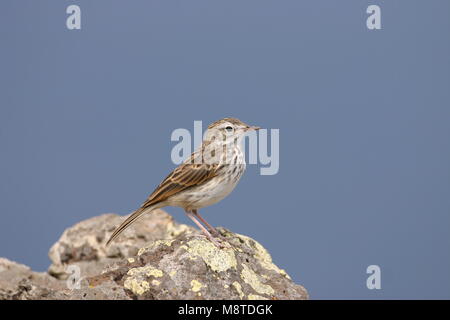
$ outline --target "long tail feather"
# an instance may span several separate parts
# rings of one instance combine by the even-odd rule
[[[139,209],[134,212],[115,230],[107,242],[106,245],[107,246],[113,241],[127,228],[145,213],[148,213],[158,208],[154,205],[149,207]]]

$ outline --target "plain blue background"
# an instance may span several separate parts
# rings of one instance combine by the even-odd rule
[[[280,129],[280,172],[273,176],[260,176],[258,165],[251,165],[234,193],[224,201],[201,212],[212,223],[255,238],[271,251],[275,262],[309,290],[312,299],[335,298],[450,298],[450,2],[446,0],[417,1],[245,0],[35,1],[1,0],[0,13],[0,255],[27,264],[40,271],[49,266],[47,251],[66,228],[81,220],[107,212],[125,214],[137,208],[172,168],[170,133],[177,128],[193,129],[193,120],[203,120],[204,124],[231,115],[256,126]],[[82,31],[69,31],[66,27],[66,6],[77,3],[82,9]],[[369,31],[366,27],[366,7],[371,4],[381,5],[383,30]],[[366,289],[366,268],[375,263],[382,269],[382,290]],[[179,222],[190,223],[179,208],[168,208]]]

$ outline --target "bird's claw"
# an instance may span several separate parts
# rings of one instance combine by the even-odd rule
[[[231,244],[226,241],[224,236],[223,236],[220,234],[218,234],[218,237],[210,236],[202,234],[198,236],[205,238],[209,240],[217,247],[221,249],[228,248],[232,248]]]

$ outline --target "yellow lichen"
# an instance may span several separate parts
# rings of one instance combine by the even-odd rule
[[[144,274],[148,276],[161,277],[163,276],[163,271],[160,270],[150,265],[143,267],[139,267],[130,269],[127,273],[127,275],[131,276],[142,275]]]
[[[124,283],[124,287],[130,290],[134,293],[138,295],[142,295],[144,293],[149,290],[150,286],[149,282],[145,281],[146,277],[151,277],[149,276],[158,277],[162,277],[164,272],[152,266],[148,265],[149,266],[133,268],[128,271],[127,274],[129,276]],[[152,281],[152,285],[159,285],[160,281],[154,279]]]
[[[221,249],[217,248],[214,244],[208,241],[194,239],[186,243],[188,246],[187,250],[190,254],[201,257],[208,266],[214,271],[220,272],[225,271],[231,268],[236,268],[237,264],[237,261],[233,250],[229,249]]]
[[[245,264],[242,264],[243,268],[243,269],[241,273],[241,278],[248,284],[257,292],[263,294],[273,294],[274,290],[271,286],[263,284],[259,279],[257,274],[252,270]]]
[[[155,279],[153,280],[152,281],[152,285],[157,286],[159,286],[161,282]]]
[[[160,270],[155,268],[155,269],[150,270],[147,272],[147,276],[163,277],[161,276],[163,276],[163,272]]]
[[[244,293],[243,293],[241,285],[236,281],[232,283],[232,285],[236,290],[238,293],[241,300],[243,299],[244,295]]]
[[[128,262],[130,263],[134,263],[135,261],[135,259],[133,258],[128,258]]]
[[[134,294],[141,295],[148,291],[150,287],[148,282],[146,281],[139,281],[133,278],[129,278],[131,279],[127,279],[124,283],[124,287],[127,289],[131,290]]]
[[[200,282],[199,281],[194,279],[195,280],[192,280],[190,284],[191,284],[191,289],[193,292],[197,292],[201,290],[201,289],[204,285]]]

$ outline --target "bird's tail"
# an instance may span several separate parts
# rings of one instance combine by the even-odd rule
[[[106,244],[107,247],[114,239],[115,239],[127,228],[145,213],[148,213],[160,207],[156,204],[155,204],[148,207],[142,207],[137,210],[130,215],[113,233],[110,237]]]

